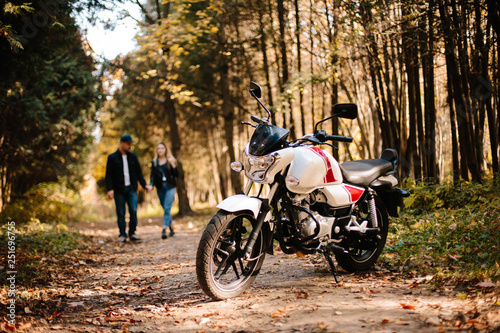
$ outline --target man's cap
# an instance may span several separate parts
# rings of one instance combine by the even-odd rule
[[[121,142],[125,142],[130,143],[128,142],[133,142],[133,141],[132,137],[128,134],[126,134],[122,136],[120,140]]]

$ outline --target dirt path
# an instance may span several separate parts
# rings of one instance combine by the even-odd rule
[[[444,286],[433,291],[429,284],[418,283],[426,279],[404,280],[388,271],[378,270],[368,274],[344,275],[341,283],[337,285],[328,270],[326,261],[320,256],[308,256],[301,258],[280,253],[266,257],[262,271],[251,288],[242,296],[227,301],[213,302],[198,288],[195,272],[195,253],[201,233],[201,222],[190,219],[176,220],[176,235],[166,240],[160,240],[160,219],[142,220],[137,233],[144,239],[139,243],[116,243],[116,227],[114,222],[76,225],[82,232],[93,235],[95,242],[94,254],[82,257],[77,264],[76,276],[60,276],[62,282],[49,287],[46,292],[57,308],[53,314],[40,319],[28,327],[27,331],[92,332],[142,332],[159,331],[182,332],[422,332],[474,331],[480,329],[495,331],[491,323],[500,321],[500,311],[481,312],[481,307],[491,308],[492,299],[459,299],[452,287]]]

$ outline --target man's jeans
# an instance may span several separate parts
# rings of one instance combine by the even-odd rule
[[[163,228],[165,228],[169,227],[172,223],[171,210],[175,197],[176,192],[176,188],[168,189],[165,187],[161,189],[156,190],[161,204],[164,210],[163,224]]]
[[[137,208],[138,204],[137,193],[132,191],[131,187],[127,186],[124,192],[119,192],[115,191],[114,195],[119,231],[121,236],[127,237],[126,228],[125,215],[126,211],[125,204],[127,204],[129,208],[130,219],[129,226],[129,236],[135,234],[137,225]]]

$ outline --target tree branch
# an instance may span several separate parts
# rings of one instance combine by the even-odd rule
[[[149,24],[154,24],[155,22],[155,21],[149,14],[142,4],[141,4],[139,0],[135,0],[136,4],[138,5],[145,16],[146,20],[148,23]]]

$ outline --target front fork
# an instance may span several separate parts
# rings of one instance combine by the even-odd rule
[[[248,241],[245,247],[243,255],[246,260],[250,259],[251,254],[266,217],[271,209],[270,202],[271,202],[276,191],[279,183],[275,183],[271,188],[268,199],[264,199],[261,206],[260,211],[258,215],[256,224],[251,233]],[[247,196],[253,183],[254,182],[250,182],[245,189],[245,194],[246,192]]]

